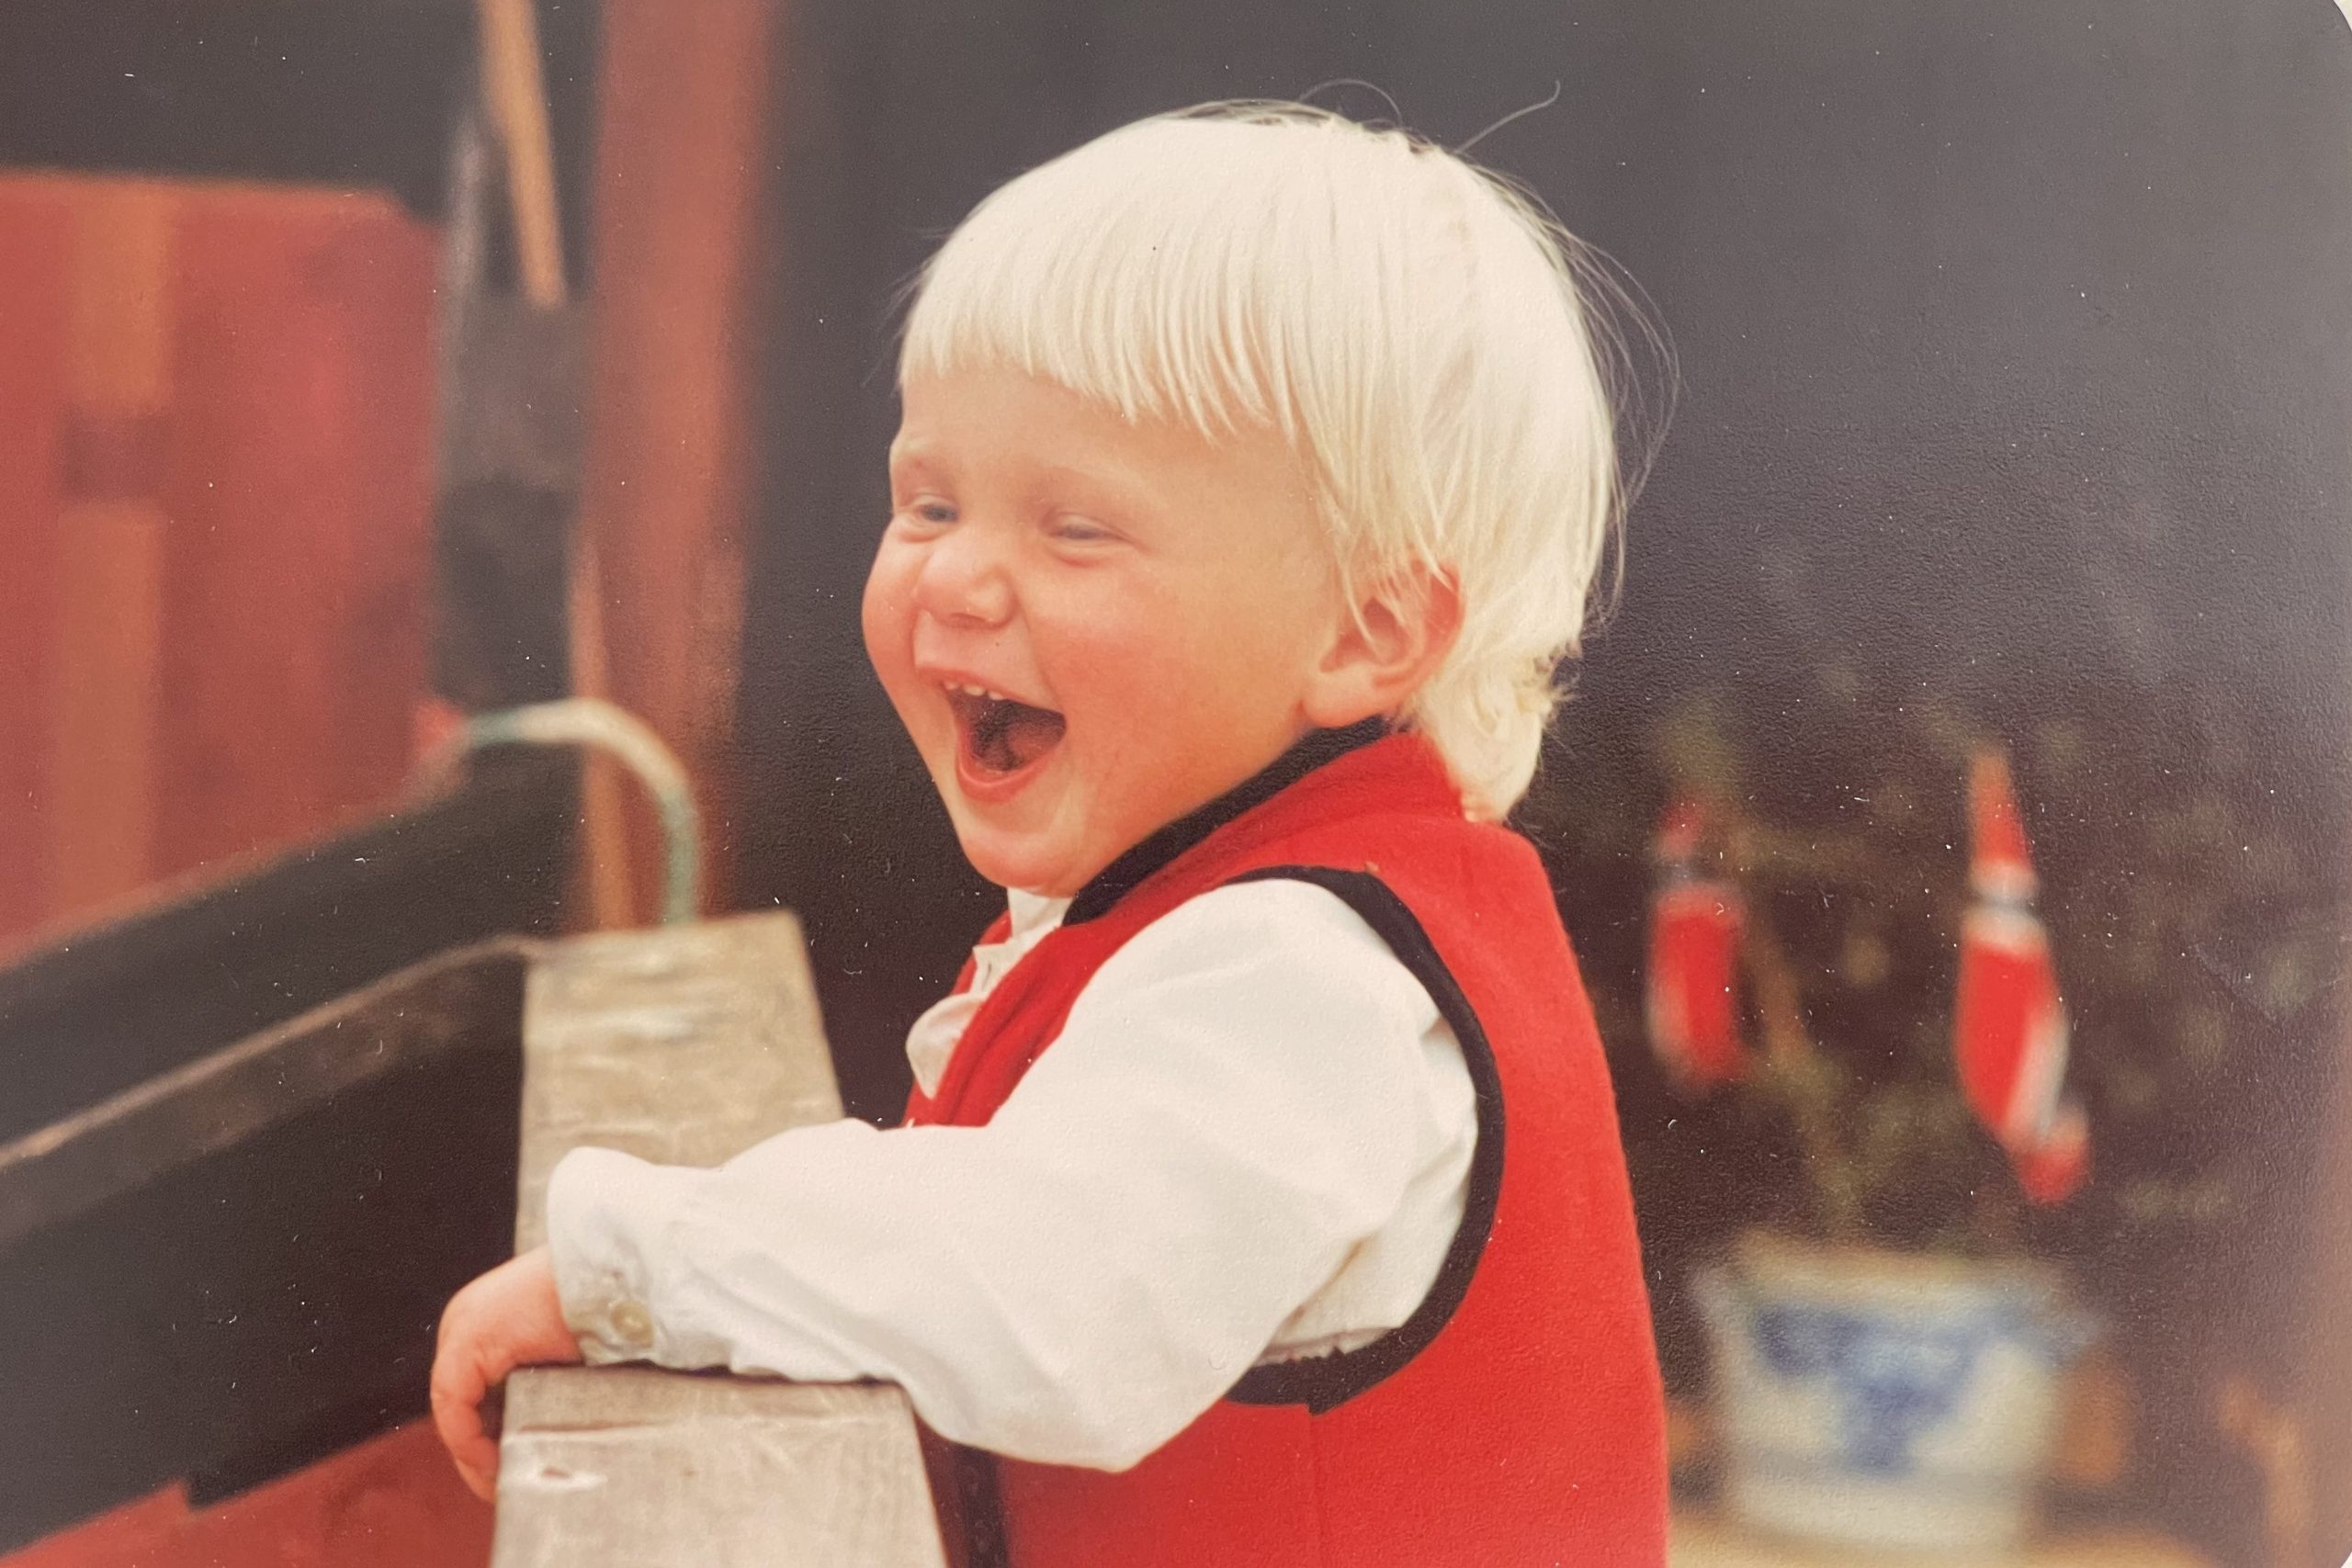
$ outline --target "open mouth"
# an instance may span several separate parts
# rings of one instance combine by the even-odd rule
[[[974,687],[950,684],[945,694],[957,720],[961,756],[967,772],[981,781],[991,781],[1017,774],[1046,757],[1062,739],[1066,723],[1061,714]]]

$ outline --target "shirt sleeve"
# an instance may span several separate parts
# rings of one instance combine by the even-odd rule
[[[714,1170],[654,1166],[608,1150],[574,1150],[550,1179],[548,1227],[564,1310],[591,1360],[646,1358],[677,1367],[719,1366],[813,1381],[879,1377],[904,1386],[925,1422],[949,1438],[1028,1460],[1123,1470],[1157,1448],[1230,1389],[1288,1317],[1388,1223],[1430,1151],[1452,1145],[1423,1047],[1436,1013],[1428,994],[1342,900],[1305,883],[1268,881],[1225,887],[1192,900],[1135,937],[1089,981],[1059,1035],[987,1126],[883,1129],[847,1120],[778,1134]]]

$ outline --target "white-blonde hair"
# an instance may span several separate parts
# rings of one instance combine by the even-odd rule
[[[1602,561],[1632,485],[1621,464],[1609,381],[1618,346],[1586,293],[1630,305],[1592,252],[1507,181],[1401,130],[1370,127],[1303,104],[1215,104],[1125,125],[1009,182],[977,206],[920,274],[900,353],[900,379],[986,363],[1046,378],[1134,419],[1175,419],[1209,436],[1251,425],[1275,427],[1308,462],[1343,587],[1407,582],[1418,570],[1451,576],[1464,615],[1452,649],[1400,715],[1433,741],[1474,815],[1501,818],[1527,790],[1559,694],[1555,671],[1578,645]]]

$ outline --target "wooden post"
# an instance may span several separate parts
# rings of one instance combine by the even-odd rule
[[[694,776],[707,824],[705,883],[723,908],[741,621],[745,518],[752,472],[748,404],[753,379],[763,178],[768,161],[770,82],[779,8],[774,0],[606,0],[592,236],[594,313],[581,541],[594,568],[610,696],[654,727]],[[633,834],[639,919],[650,918],[660,858],[643,820]]]
[[[627,1367],[525,1370],[508,1382],[493,1568],[695,1568],[723,1564],[941,1568],[944,1558],[911,1412],[902,1393],[888,1386],[798,1384]],[[546,1178],[561,1153],[582,1143],[614,1147],[667,1163],[713,1165],[781,1128],[838,1116],[839,1103],[796,920],[775,913],[709,924],[575,937],[535,964],[526,992],[518,1248],[541,1240]]]

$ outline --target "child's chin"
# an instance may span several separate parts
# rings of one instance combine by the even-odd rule
[[[1062,897],[1075,892],[1091,874],[1083,843],[1070,841],[1046,823],[1028,829],[1009,825],[1000,817],[975,811],[967,803],[958,802],[950,809],[960,848],[974,870],[993,885],[1047,897]]]
[[[1055,856],[1020,850],[967,834],[961,840],[966,858],[984,879],[999,886],[1024,891],[1045,897],[1059,897],[1071,890],[1061,886],[1065,878],[1059,874]]]

